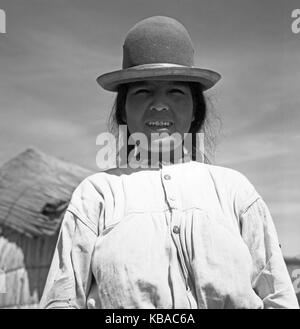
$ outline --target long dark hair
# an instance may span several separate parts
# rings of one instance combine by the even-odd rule
[[[191,90],[194,107],[194,119],[192,122],[188,132],[192,134],[192,160],[196,161],[196,155],[199,150],[197,150],[197,133],[201,132],[204,133],[205,152],[202,155],[205,163],[211,163],[211,157],[213,157],[213,151],[215,143],[215,137],[213,136],[211,127],[207,124],[208,118],[208,110],[207,101],[204,95],[202,85],[196,82],[187,82]],[[118,88],[116,99],[108,120],[108,125],[109,131],[115,135],[118,139],[118,129],[119,125],[126,125],[125,116],[125,108],[126,100],[129,84],[121,84]],[[134,145],[128,145],[127,152],[127,157],[134,147]],[[127,142],[131,133],[127,129]]]

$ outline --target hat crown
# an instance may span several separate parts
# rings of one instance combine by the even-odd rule
[[[123,69],[129,68],[134,66],[157,63],[168,63],[181,65],[190,67],[194,65],[194,49],[192,41],[189,34],[184,26],[176,20],[172,18],[163,16],[155,16],[143,20],[139,22],[128,31],[123,47]]]

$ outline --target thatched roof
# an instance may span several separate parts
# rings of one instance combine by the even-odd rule
[[[72,193],[76,186],[86,177],[92,173],[88,170],[78,166],[47,155],[40,151],[30,148],[20,154],[3,165],[0,169],[0,227],[3,226],[9,227],[23,234],[30,236],[54,235],[60,227],[61,218],[68,205]]]

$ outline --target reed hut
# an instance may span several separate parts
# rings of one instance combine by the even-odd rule
[[[37,308],[41,297],[53,254],[62,218],[67,207],[73,191],[80,182],[92,172],[76,165],[54,158],[34,149],[28,149],[3,165],[0,170],[0,308]]]

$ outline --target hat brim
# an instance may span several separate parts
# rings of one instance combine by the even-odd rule
[[[206,69],[185,66],[166,63],[159,63],[155,64],[146,64],[132,67],[107,73],[100,76],[96,79],[100,86],[106,90],[116,92],[119,85],[138,81],[149,80],[155,80],[197,82],[203,86],[203,90],[206,90],[212,87],[221,79],[221,75],[214,71]]]

